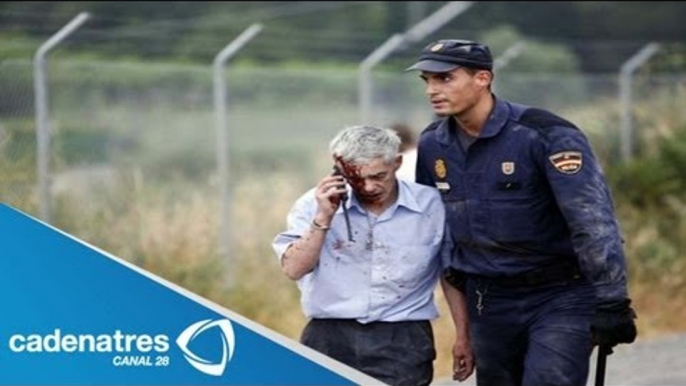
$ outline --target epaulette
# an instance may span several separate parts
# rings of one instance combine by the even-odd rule
[[[576,125],[546,110],[535,108],[528,108],[523,112],[518,121],[522,125],[529,127],[538,131],[544,136],[547,134],[547,130],[554,127],[568,127],[576,130],[580,130]]]

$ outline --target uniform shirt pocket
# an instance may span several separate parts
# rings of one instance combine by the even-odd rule
[[[489,201],[490,228],[496,241],[507,242],[529,242],[536,239],[536,229],[534,216],[536,198],[524,190],[521,182],[513,179],[507,180],[501,180],[496,182]]]
[[[467,242],[471,239],[470,220],[470,213],[467,199],[464,193],[455,190],[444,196],[444,202],[446,213],[446,219],[453,237],[456,242]]]

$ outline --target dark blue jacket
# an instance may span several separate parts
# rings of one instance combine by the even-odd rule
[[[601,169],[584,134],[571,123],[546,111],[495,99],[494,109],[478,138],[465,153],[456,136],[457,122],[451,118],[442,119],[431,124],[420,137],[416,175],[417,182],[437,187],[446,205],[447,220],[456,245],[452,263],[455,268],[466,273],[491,277],[510,276],[565,260],[576,262],[584,276],[595,284],[598,300],[619,300],[627,298],[625,261],[619,228],[614,212],[612,200]]]

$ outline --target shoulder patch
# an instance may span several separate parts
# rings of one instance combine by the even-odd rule
[[[535,108],[528,108],[521,116],[519,120],[520,123],[527,126],[541,131],[555,127],[566,127],[580,130],[574,124],[546,110]]]
[[[562,151],[549,156],[549,159],[558,172],[565,174],[576,174],[581,170],[583,162],[583,157],[581,152],[575,151]]]

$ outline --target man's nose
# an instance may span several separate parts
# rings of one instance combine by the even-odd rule
[[[374,189],[374,185],[373,181],[367,180],[365,180],[364,183],[364,191],[367,192],[372,192]]]

